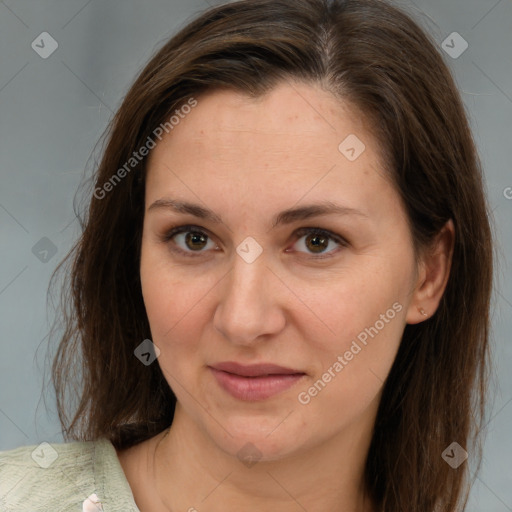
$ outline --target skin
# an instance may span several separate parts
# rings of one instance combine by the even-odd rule
[[[262,510],[299,511],[376,511],[375,504],[364,498],[363,470],[384,382],[397,353],[405,325],[425,321],[418,307],[432,315],[438,306],[449,275],[454,234],[452,221],[446,224],[431,251],[416,265],[406,216],[396,191],[386,178],[377,143],[358,111],[314,84],[280,83],[268,95],[254,100],[233,91],[214,91],[198,97],[198,105],[153,149],[148,165],[140,272],[143,294],[154,343],[160,349],[159,364],[178,401],[172,429],[118,454],[139,508],[144,512]],[[236,400],[221,388],[207,366],[224,361],[236,361],[246,364],[270,362],[306,373],[296,386],[260,402]],[[297,394],[310,388],[348,350],[358,334],[376,323],[397,302],[403,307],[307,405],[299,403]],[[326,201],[362,210],[368,217],[335,214],[314,217],[272,228],[272,218],[285,209]],[[162,197],[191,202],[214,211],[223,221],[219,223],[163,208],[148,208]],[[196,254],[182,234],[163,242],[171,227],[190,224],[201,228],[209,241],[193,258],[172,251],[177,248]],[[329,241],[319,260],[306,234],[296,235],[297,229],[316,227],[335,232],[348,242],[347,247]],[[349,134],[356,134],[366,147],[357,159],[351,162],[337,148]],[[235,250],[250,235],[264,250],[254,262],[248,264]],[[249,468],[236,455],[247,442],[258,448],[261,459]]]

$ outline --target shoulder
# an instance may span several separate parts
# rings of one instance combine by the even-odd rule
[[[85,500],[95,494],[102,503],[104,512],[125,511],[137,511],[130,488],[121,467],[114,447],[108,439],[102,439],[95,441],[44,444],[25,446],[8,451],[0,452],[0,510],[21,512],[50,510],[56,511],[86,510],[83,505]]]

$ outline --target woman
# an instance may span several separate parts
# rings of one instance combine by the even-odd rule
[[[113,121],[81,237],[66,261],[72,263],[64,331],[53,368],[61,424],[69,444],[24,447],[2,454],[3,510],[46,510],[163,511],[288,510],[452,512],[462,510],[469,494],[467,453],[475,460],[487,381],[489,313],[492,275],[492,240],[480,165],[460,97],[449,71],[432,42],[408,16],[381,0],[244,0],[212,8],[184,28],[157,53],[132,86]]]

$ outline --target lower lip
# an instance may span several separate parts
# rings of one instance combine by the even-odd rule
[[[306,375],[302,374],[280,375],[270,375],[259,377],[245,377],[210,368],[215,376],[217,381],[222,388],[234,397],[241,400],[252,401],[264,400],[290,388]]]

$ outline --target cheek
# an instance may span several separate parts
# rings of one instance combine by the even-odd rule
[[[378,272],[366,265],[366,272],[353,272],[349,275],[334,281],[315,297],[311,297],[311,309],[316,312],[323,322],[314,322],[315,327],[321,331],[313,329],[312,324],[303,317],[300,324],[304,339],[308,341],[309,349],[316,354],[317,362],[315,373],[316,390],[323,394],[326,400],[331,393],[340,393],[352,403],[350,396],[366,401],[373,397],[385,380],[397,353],[405,325],[407,285],[408,281],[407,272],[401,272],[394,268],[381,269]],[[331,391],[325,393],[324,388]],[[311,394],[317,392],[311,389]]]
[[[204,314],[204,301],[200,301],[205,296],[205,287],[198,283],[199,279],[181,280],[174,272],[153,266],[149,266],[141,271],[142,290],[153,342],[160,351],[158,363],[169,385],[177,396],[183,398],[180,393],[183,386],[190,387],[190,380],[197,372],[197,357],[203,322],[198,316]]]
[[[197,331],[199,323],[193,319],[199,310],[198,306],[205,293],[205,288],[198,279],[185,280],[173,266],[154,250],[148,249],[144,250],[143,246],[140,272],[143,298],[150,326],[152,341],[160,351],[158,362],[170,386],[175,389],[177,384],[173,380],[182,381],[181,375],[185,372],[189,372],[188,363],[191,358],[186,355],[197,349],[196,344],[200,337]]]
[[[215,283],[214,278],[207,273],[192,272],[192,267],[174,265],[170,257],[163,248],[153,246],[143,241],[141,256],[140,274],[143,298],[153,337],[155,342],[166,343],[173,333],[177,330],[200,310],[200,304]]]
[[[327,319],[337,334],[330,334],[320,338],[311,336],[309,340],[316,340],[315,345],[310,344],[309,350],[315,355],[317,362],[316,372],[311,379],[297,390],[297,407],[309,418],[315,418],[316,428],[336,432],[340,425],[351,422],[379,400],[383,386],[397,353],[405,323],[405,309],[401,301],[376,300],[372,303],[368,302],[365,308],[360,308],[356,302],[348,302],[338,307],[330,307],[331,316]]]

